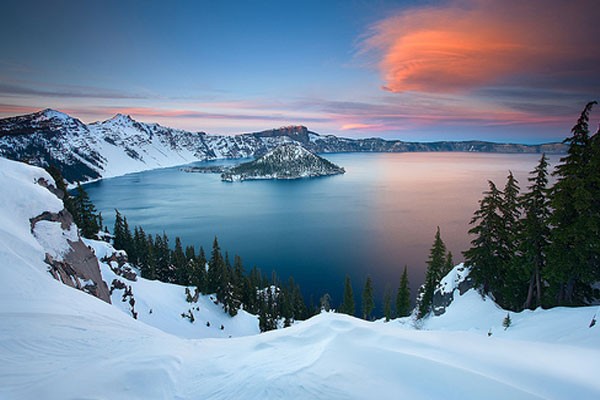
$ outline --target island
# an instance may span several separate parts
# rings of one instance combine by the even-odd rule
[[[315,177],[321,177],[346,173],[343,168],[313,153],[305,148],[297,142],[288,142],[282,144],[253,161],[240,164],[225,171],[221,174],[222,180],[230,182],[237,181],[267,179],[276,179],[285,180]]]

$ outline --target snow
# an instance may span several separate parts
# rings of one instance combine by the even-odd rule
[[[511,315],[512,325],[505,331],[501,324],[506,313],[471,289],[461,296],[455,294],[455,301],[442,316],[427,319],[419,330],[406,318],[387,322],[368,322],[344,315],[324,313],[288,328],[257,335],[229,338],[188,339],[183,329],[175,328],[177,336],[148,325],[152,323],[166,330],[167,316],[160,324],[156,322],[172,311],[160,307],[180,306],[180,287],[140,279],[132,284],[134,294],[139,300],[140,320],[135,320],[116,305],[110,305],[78,290],[66,286],[51,278],[43,261],[44,249],[30,231],[29,218],[47,210],[55,212],[61,208],[60,202],[46,189],[35,183],[39,176],[49,179],[43,170],[0,159],[0,185],[5,188],[0,197],[0,399],[74,399],[87,398],[110,399],[228,399],[232,398],[281,399],[432,399],[600,399],[600,323],[590,328],[589,323],[597,309],[593,307],[528,311]],[[144,317],[144,302],[156,308],[156,321]],[[98,255],[109,255],[111,248],[97,241],[93,246]],[[104,279],[112,277],[103,264]],[[210,304],[201,303],[201,308],[208,308]]]
[[[234,318],[223,312],[222,304],[215,304],[216,295],[200,295],[197,303],[187,303],[186,298],[185,287],[178,285],[148,280],[138,276],[137,281],[130,281],[114,273],[108,262],[100,262],[103,279],[110,285],[113,279],[119,279],[131,288],[135,301],[135,310],[138,314],[137,319],[147,324],[182,338],[224,338],[257,335],[260,331],[257,317],[241,309]],[[93,248],[98,258],[102,259],[113,254],[114,250],[109,244],[101,241],[84,239],[85,243]],[[123,300],[124,290],[114,290],[111,299],[112,303],[125,314],[131,315],[128,299]],[[193,313],[195,319],[193,323],[180,315],[189,312]],[[194,287],[188,289],[194,294]]]
[[[68,230],[63,230],[60,222],[42,221],[38,221],[35,226],[34,231],[34,235],[47,253],[57,260],[63,260],[63,257],[71,248],[67,240],[74,242],[80,239],[76,226],[72,224]]]

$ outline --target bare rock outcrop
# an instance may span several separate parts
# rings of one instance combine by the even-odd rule
[[[111,302],[107,284],[103,281],[97,258],[92,249],[87,246],[81,239],[74,224],[72,215],[65,209],[57,213],[47,211],[30,219],[31,231],[46,251],[45,261],[49,266],[49,273],[56,279],[67,285],[88,293],[110,304]],[[58,192],[63,193],[45,180],[41,179],[36,182],[61,198]],[[57,229],[48,229],[47,222],[57,226]],[[38,226],[44,225],[43,229]]]

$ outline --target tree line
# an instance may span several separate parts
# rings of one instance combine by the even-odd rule
[[[556,184],[549,186],[548,160],[544,154],[535,169],[529,174],[527,192],[521,194],[519,184],[511,172],[508,176],[504,188],[500,189],[491,181],[472,219],[469,233],[475,236],[471,243],[471,248],[464,253],[466,264],[471,267],[471,277],[482,293],[489,295],[503,308],[515,311],[540,307],[587,305],[599,295],[598,290],[593,285],[600,280],[600,130],[591,136],[589,129],[589,114],[595,102],[591,102],[585,107],[571,133],[563,142],[569,145],[568,151],[552,174],[556,179]]]

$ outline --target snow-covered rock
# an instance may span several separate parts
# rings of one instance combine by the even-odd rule
[[[238,165],[226,171],[221,175],[222,179],[226,181],[268,179],[294,179],[327,176],[345,173],[344,169],[317,155],[304,148],[303,146],[295,142],[289,142],[280,145],[254,161]]]

